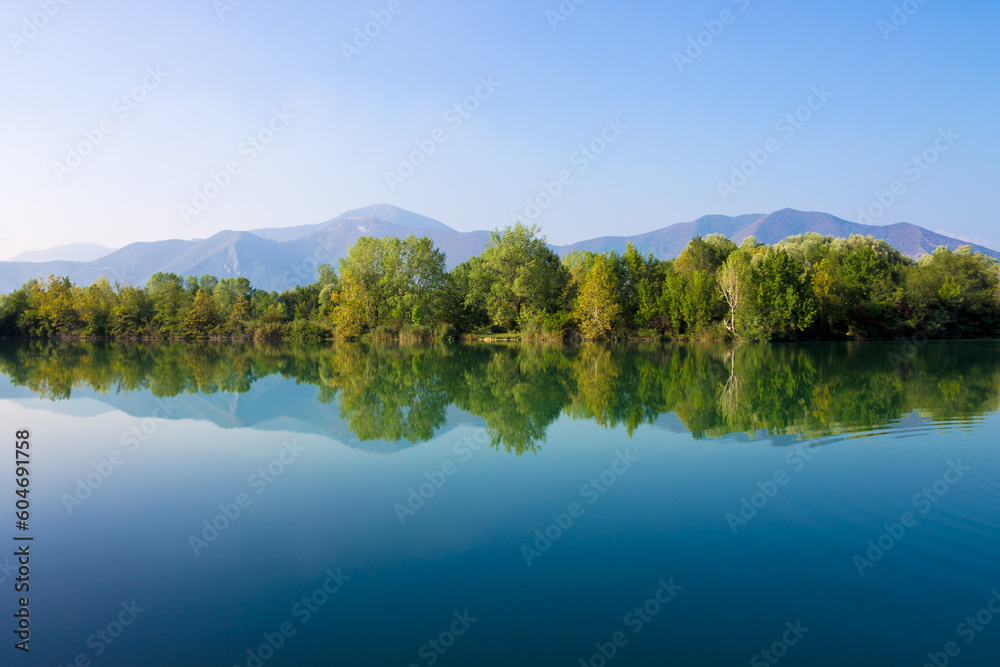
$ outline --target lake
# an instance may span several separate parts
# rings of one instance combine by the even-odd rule
[[[997,665],[1000,639],[1000,342],[847,343],[759,346],[687,345],[266,346],[195,343],[56,343],[0,341],[0,410],[11,441],[19,428],[31,433],[31,654],[29,664],[153,666],[374,665],[420,666],[739,665]],[[4,610],[15,607],[13,556],[0,557]],[[2,517],[14,537],[14,497],[6,493]],[[14,477],[13,446],[0,469],[5,489]],[[5,637],[15,627],[8,610]]]

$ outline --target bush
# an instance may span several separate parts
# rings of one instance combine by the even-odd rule
[[[331,325],[317,320],[295,320],[287,331],[285,338],[289,340],[307,342],[322,342],[330,340],[335,336]]]
[[[441,323],[436,326],[435,336],[438,340],[448,342],[455,342],[458,338],[459,333],[453,325],[445,323]]]
[[[574,323],[574,319],[571,313],[561,312],[556,314],[540,313],[533,313],[523,318],[521,330],[523,339],[554,340],[564,340],[570,332]]]
[[[285,339],[290,328],[288,325],[274,321],[270,321],[261,323],[254,332],[254,340],[259,341],[273,341]]]

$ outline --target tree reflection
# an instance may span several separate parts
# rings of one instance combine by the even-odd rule
[[[968,421],[1000,409],[1000,344],[992,342],[932,343],[906,358],[906,346],[895,343],[869,343],[731,346],[719,344],[615,345],[587,344],[575,348],[556,345],[403,346],[341,344],[333,346],[193,343],[4,341],[0,346],[0,370],[14,384],[53,400],[68,399],[76,389],[88,388],[105,395],[147,391],[160,398],[183,394],[246,393],[261,379],[274,375],[316,388],[319,402],[330,405],[358,439],[417,443],[432,439],[449,421],[450,406],[481,418],[494,447],[519,454],[536,451],[550,426],[563,415],[632,433],[673,412],[696,439],[739,433],[800,434],[811,438],[830,433],[880,429],[915,411],[938,422]]]

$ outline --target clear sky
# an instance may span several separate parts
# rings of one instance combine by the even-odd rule
[[[0,110],[0,257],[69,242],[93,242],[117,248],[132,241],[206,237],[221,230],[318,223],[353,208],[384,202],[412,210],[464,231],[507,225],[514,216],[537,221],[552,243],[565,243],[600,235],[640,233],[707,214],[764,213],[787,207],[828,212],[856,222],[866,208],[878,224],[906,221],[1000,248],[994,195],[998,185],[1000,82],[1000,5],[972,0],[841,1],[731,0],[676,2],[522,0],[433,3],[420,0],[311,1],[219,0],[5,0],[0,11],[0,81],[4,95]]]

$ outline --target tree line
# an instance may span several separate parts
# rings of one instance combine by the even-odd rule
[[[1000,324],[1000,263],[968,246],[952,251],[943,247],[914,261],[884,241],[858,235],[843,239],[806,233],[769,246],[750,238],[738,244],[718,234],[694,238],[676,259],[662,260],[640,254],[630,243],[624,253],[576,251],[561,258],[546,244],[537,227],[518,224],[492,232],[483,253],[448,271],[444,254],[427,238],[360,238],[336,267],[321,265],[316,282],[281,292],[255,289],[247,278],[182,277],[173,273],[157,273],[143,286],[110,283],[105,277],[84,288],[58,275],[30,281],[0,299],[0,336],[37,338],[74,337],[137,339],[228,338],[268,340],[391,339],[453,339],[464,334],[494,335],[512,333],[525,338],[643,339],[764,341],[874,339],[917,335],[940,338],[994,337]]]

